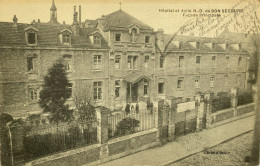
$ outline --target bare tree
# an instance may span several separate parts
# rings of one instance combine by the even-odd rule
[[[93,96],[93,89],[91,85],[90,84],[86,84],[80,83],[78,84],[76,84],[73,91],[73,99],[75,106],[78,111],[79,115],[79,120],[83,121],[86,120],[90,120],[94,118],[95,116],[95,102]]]

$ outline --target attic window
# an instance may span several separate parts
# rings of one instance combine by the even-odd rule
[[[145,43],[150,43],[150,36],[145,36]]]
[[[229,44],[226,44],[226,49],[229,49]]]
[[[121,34],[115,34],[115,41],[121,41]]]
[[[29,32],[28,35],[28,44],[36,44],[36,33],[32,32]]]
[[[239,44],[239,50],[243,49],[242,48],[242,44]]]
[[[100,46],[101,44],[101,40],[100,36],[94,36],[94,45]]]
[[[212,43],[212,49],[215,49],[216,45],[216,43]]]
[[[179,44],[179,49],[182,49],[183,47],[183,41],[180,41]]]
[[[196,49],[199,49],[200,47],[200,42],[196,42]]]
[[[68,34],[63,34],[62,36],[63,44],[66,45],[70,45],[70,35]]]

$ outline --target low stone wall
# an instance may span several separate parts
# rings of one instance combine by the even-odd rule
[[[110,156],[124,152],[131,151],[135,151],[133,150],[149,144],[156,142],[157,130],[156,129],[152,129],[150,130],[144,131],[129,135],[113,139],[108,142],[109,156]]]
[[[214,125],[210,127],[215,127],[228,122],[233,121],[237,119],[240,119],[240,117],[249,116],[253,114],[254,112],[255,103],[251,103],[249,104],[243,105],[236,108],[231,108],[216,112],[216,113],[211,114],[211,124]]]
[[[237,115],[239,116],[250,112],[254,111],[255,105],[255,103],[250,103],[250,104],[239,106],[237,108]]]
[[[72,150],[55,154],[31,161],[25,164],[27,166],[35,165],[38,166],[60,166],[81,165],[86,164],[95,165],[115,159],[127,155],[143,150],[159,145],[157,141],[157,128],[149,130],[140,132],[109,140],[108,145],[108,151],[109,155],[106,159],[100,160],[100,144],[91,145],[86,147]]]
[[[99,160],[100,152],[100,145],[96,144],[97,145],[92,145],[82,148],[80,148],[68,151],[55,154],[41,158],[37,160],[34,160],[25,164],[27,166],[35,165],[36,166],[64,166],[81,165],[89,163],[94,161]]]
[[[234,109],[232,108],[228,108],[230,109],[224,109],[226,110],[219,111],[215,113],[211,114],[212,118],[212,119],[211,123],[213,124],[224,120],[229,119],[234,117]]]

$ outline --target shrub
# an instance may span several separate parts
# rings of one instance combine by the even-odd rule
[[[243,92],[239,92],[238,95],[238,105],[242,105],[247,104],[253,102],[253,93],[250,91],[241,91]]]
[[[134,133],[135,132],[135,128],[138,127],[139,127],[140,121],[133,118],[128,117],[123,119],[117,124],[117,125],[115,133],[115,136],[120,136]]]

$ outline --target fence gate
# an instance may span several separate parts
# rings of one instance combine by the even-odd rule
[[[175,133],[176,137],[188,134],[196,131],[197,120],[196,111],[197,110],[187,110],[183,112],[178,112],[176,113],[175,124]]]

